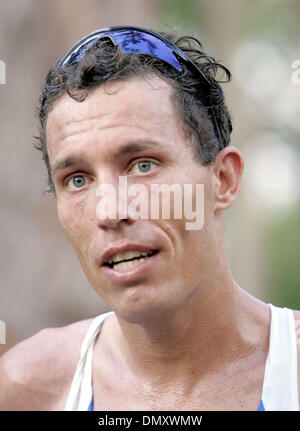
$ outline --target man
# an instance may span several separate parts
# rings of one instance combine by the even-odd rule
[[[40,108],[41,130],[39,146],[48,170],[49,181],[48,190],[55,193],[60,222],[76,251],[89,282],[114,312],[58,329],[46,329],[15,347],[1,358],[1,409],[19,410],[298,410],[297,351],[295,320],[299,319],[299,313],[265,304],[248,294],[234,281],[225,252],[221,213],[233,204],[238,194],[243,168],[243,159],[238,149],[229,145],[231,128],[230,116],[224,102],[223,93],[216,79],[216,72],[221,69],[229,79],[229,71],[202,52],[192,39],[160,34],[133,27],[116,27],[95,32],[78,42],[49,72],[41,98]],[[172,209],[169,217],[137,217],[131,205],[134,196],[120,193],[120,181],[125,178],[128,186],[138,186],[149,193],[139,206],[151,205],[152,185],[177,185],[182,192],[187,184],[194,186],[186,199],[197,206],[197,185],[204,185],[203,222],[195,228],[187,229],[188,216],[175,217],[175,193],[170,202]],[[100,189],[103,185],[117,193],[106,194]],[[164,205],[162,195],[156,194],[158,206]],[[182,195],[178,202],[186,202]]]

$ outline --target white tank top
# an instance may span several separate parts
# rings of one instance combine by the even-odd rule
[[[291,309],[276,307],[269,303],[271,310],[271,320],[269,350],[265,366],[265,370],[261,400],[258,400],[258,410],[275,411],[299,411],[297,367],[297,342],[294,315]],[[93,399],[92,382],[92,358],[95,341],[103,322],[113,312],[109,312],[98,316],[93,320],[81,346],[81,355],[74,376],[69,394],[66,403],[65,410],[81,411],[92,410]]]

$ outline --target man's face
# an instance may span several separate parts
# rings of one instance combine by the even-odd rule
[[[121,317],[130,321],[154,317],[165,311],[174,311],[199,295],[214,271],[216,239],[214,239],[214,202],[212,188],[212,168],[202,166],[195,156],[195,151],[182,129],[182,124],[171,102],[172,88],[159,77],[148,76],[101,85],[92,90],[83,102],[77,102],[65,94],[56,101],[48,119],[47,130],[48,151],[54,184],[56,189],[59,220],[76,251],[86,275],[95,289],[107,304]],[[192,184],[195,192],[195,184],[204,184],[205,196],[205,210],[204,227],[200,230],[186,230],[186,219],[145,218],[123,220],[97,216],[97,207],[101,199],[96,193],[101,184],[112,184],[117,192],[119,185],[119,176],[126,176],[128,186],[139,183],[145,186],[150,193],[150,184],[179,184],[183,191],[184,184]],[[129,245],[138,251],[157,252],[151,257],[146,257],[144,261],[133,260],[134,266],[122,269],[122,265],[116,265],[112,268],[102,262],[104,252],[110,249]],[[116,260],[122,260],[122,256],[118,255]]]

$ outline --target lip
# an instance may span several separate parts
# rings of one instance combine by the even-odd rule
[[[100,262],[100,266],[103,267],[104,263],[108,262],[115,254],[119,253],[123,253],[127,251],[140,251],[148,253],[155,251],[157,249],[141,245],[131,243],[127,243],[122,246],[118,247],[112,247],[105,251],[102,256]]]
[[[147,275],[156,263],[160,253],[159,249],[156,253],[149,257],[144,261],[131,268],[116,270],[102,264],[101,268],[109,280],[114,283],[122,285],[128,285],[136,282]],[[149,251],[153,251],[156,249],[150,249],[146,247],[136,246],[132,248],[126,248],[122,251],[134,250],[138,250],[147,252]]]

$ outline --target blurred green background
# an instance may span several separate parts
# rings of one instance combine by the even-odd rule
[[[262,300],[277,305],[300,309],[300,191],[299,187],[300,149],[300,84],[292,83],[292,62],[300,58],[300,2],[296,0],[31,0],[2,0],[0,4],[0,59],[6,63],[6,85],[0,85],[0,103],[1,172],[4,183],[0,189],[1,220],[0,299],[0,319],[7,323],[7,345],[0,346],[2,350],[46,327],[64,325],[105,311],[106,307],[89,285],[79,266],[74,251],[66,239],[58,223],[54,198],[43,194],[46,178],[46,172],[39,155],[32,147],[33,137],[37,132],[36,106],[42,81],[48,69],[70,46],[87,33],[104,26],[122,24],[131,24],[162,30],[176,27],[180,32],[198,37],[203,45],[203,49],[232,70],[233,79],[224,89],[233,120],[232,144],[240,148],[245,160],[245,172],[238,201],[224,214],[226,242],[235,279],[242,287]]]

